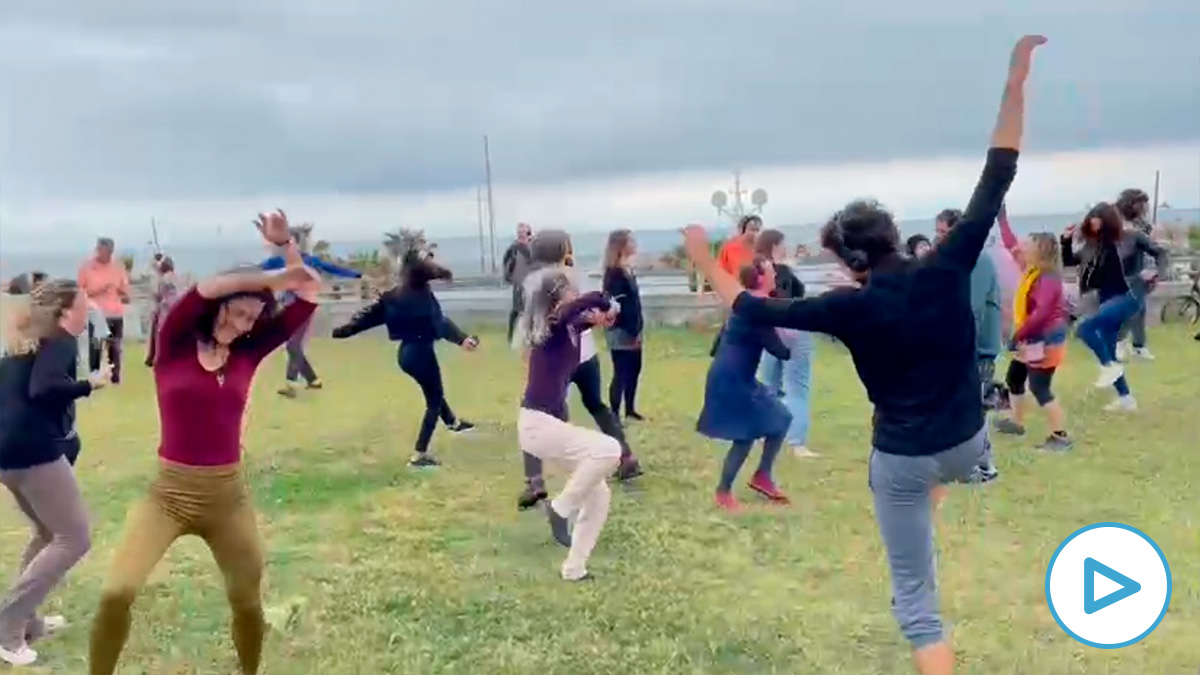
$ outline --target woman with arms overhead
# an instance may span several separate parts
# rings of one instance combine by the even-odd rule
[[[945,675],[954,671],[954,653],[944,632],[938,605],[932,521],[934,506],[945,494],[945,483],[968,480],[984,456],[984,421],[969,280],[1015,174],[1024,123],[1024,90],[1034,49],[1046,41],[1038,35],[1020,39],[1013,51],[998,116],[983,171],[961,222],[936,249],[917,261],[902,255],[899,231],[891,214],[873,201],[854,201],[830,220],[822,232],[822,246],[836,255],[861,287],[837,289],[809,299],[793,300],[753,297],[713,259],[703,227],[691,226],[685,230],[688,254],[736,316],[751,322],[830,334],[846,345],[874,408],[873,444],[868,479],[874,496],[876,519],[886,548],[892,581],[893,612],[912,648],[916,668],[921,675]]]
[[[232,612],[232,633],[242,675],[258,673],[265,628],[261,598],[264,555],[255,514],[241,468],[242,422],[252,380],[259,364],[312,316],[319,284],[316,272],[305,266],[290,236],[286,217],[280,212],[261,216],[258,225],[266,241],[285,249],[286,269],[272,274],[256,268],[212,277],[187,290],[161,320],[154,373],[162,433],[159,471],[146,496],[128,514],[123,537],[111,562],[91,636],[90,675],[113,675],[130,629],[132,603],[151,572],[176,539],[186,534],[204,539],[223,575]],[[275,294],[290,291],[296,293],[297,300],[281,311],[275,311]]]

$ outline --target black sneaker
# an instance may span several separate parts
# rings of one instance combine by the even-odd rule
[[[453,425],[449,425],[448,429],[451,433],[458,434],[468,432],[476,428],[473,423],[463,420],[458,420]]]
[[[642,422],[646,420],[645,417],[636,412],[626,412],[625,417],[626,421]]]
[[[644,472],[637,459],[632,456],[621,461],[614,475],[616,479],[623,482],[628,481],[643,475]]]
[[[1023,435],[1027,432],[1023,426],[1006,417],[1003,417],[996,420],[993,426],[998,433],[1012,435]]]
[[[1048,452],[1062,452],[1069,451],[1073,446],[1073,442],[1070,437],[1064,434],[1051,434],[1039,447],[1040,450]]]
[[[565,547],[571,547],[571,540],[570,525],[568,519],[558,514],[551,504],[547,503],[546,510],[551,530],[552,535],[556,542]]]
[[[518,509],[524,511],[532,508],[549,496],[547,492],[544,488],[534,489],[528,485],[518,498]]]
[[[409,466],[414,468],[433,467],[440,466],[440,462],[427,453],[419,453],[412,457],[409,462]]]
[[[278,394],[286,398],[293,399],[297,397],[297,392],[295,386],[290,383],[286,384],[277,391]]]

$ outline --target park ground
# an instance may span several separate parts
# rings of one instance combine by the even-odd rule
[[[756,506],[738,517],[716,513],[710,502],[722,449],[693,432],[707,365],[708,334],[664,330],[650,333],[640,408],[652,421],[631,427],[630,438],[649,472],[633,486],[616,488],[611,518],[591,562],[595,582],[570,586],[557,577],[563,551],[551,543],[543,516],[514,509],[522,476],[513,427],[522,383],[521,363],[489,332],[479,353],[441,350],[453,409],[480,425],[469,438],[437,432],[434,448],[446,466],[419,472],[405,467],[420,412],[418,389],[394,367],[394,347],[371,335],[347,342],[315,341],[310,352],[327,388],[287,401],[274,394],[284,365],[278,353],[260,371],[250,414],[246,465],[268,553],[266,603],[271,624],[264,665],[266,675],[470,674],[756,674],[885,675],[909,673],[908,651],[889,613],[887,573],[866,484],[870,411],[847,354],[823,340],[815,370],[813,447],[825,456],[814,461],[781,456],[777,478],[795,502],[788,508]],[[1096,368],[1077,343],[1057,385],[1078,438],[1070,454],[1046,455],[1033,449],[1044,425],[1036,416],[1029,438],[996,440],[1002,480],[984,488],[956,488],[939,518],[941,600],[965,673],[988,675],[1192,675],[1200,663],[1200,445],[1200,347],[1185,330],[1166,327],[1151,334],[1159,360],[1130,364],[1130,377],[1143,411],[1125,418],[1099,412],[1109,395],[1089,389]],[[133,349],[126,382],[80,403],[82,454],[77,470],[94,518],[94,550],[48,603],[75,622],[64,634],[38,646],[44,660],[30,674],[85,674],[88,624],[128,506],[141,497],[154,474],[157,420],[151,381]],[[1047,609],[1043,593],[1046,566],[1058,542],[1078,528],[1099,521],[1122,521],[1153,536],[1169,557],[1175,584],[1169,613],[1155,632],[1136,646],[1109,651],[1086,648],[1062,633]],[[178,541],[140,596],[121,672],[127,675],[229,675],[235,668],[221,579],[201,541]],[[10,498],[0,497],[0,559],[14,564],[28,534]]]

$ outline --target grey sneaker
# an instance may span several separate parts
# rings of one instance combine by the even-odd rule
[[[1073,442],[1068,435],[1052,434],[1039,446],[1040,450],[1048,452],[1062,452],[1069,451],[1073,446]]]
[[[1026,431],[1023,425],[1021,425],[1006,417],[1001,417],[995,421],[994,426],[995,430],[999,433],[1013,435],[1024,435]]]

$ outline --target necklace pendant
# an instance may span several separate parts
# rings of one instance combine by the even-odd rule
[[[224,372],[216,372],[216,379],[218,386],[223,387],[225,379]]]

